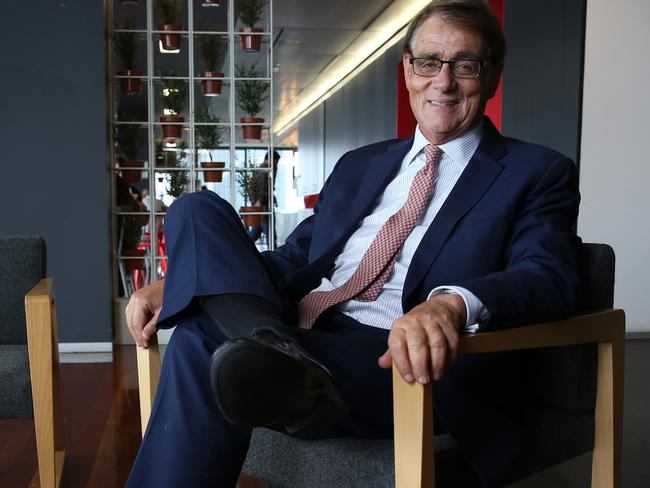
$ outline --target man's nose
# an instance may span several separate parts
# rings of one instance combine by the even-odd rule
[[[432,78],[432,83],[436,89],[443,91],[448,91],[454,88],[457,82],[456,78],[453,76],[450,65],[446,62],[441,68],[440,72],[436,76]]]

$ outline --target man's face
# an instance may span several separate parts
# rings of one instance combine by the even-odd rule
[[[449,64],[444,64],[439,74],[433,77],[424,77],[415,74],[409,61],[410,55],[406,53],[403,58],[404,72],[412,110],[425,137],[433,144],[442,144],[458,137],[478,124],[483,114],[487,100],[493,96],[496,89],[501,71],[500,67],[484,65],[478,78],[465,79],[453,77]],[[431,56],[441,60],[450,60],[462,58],[484,60],[488,53],[481,35],[476,32],[442,20],[438,15],[425,20],[412,42],[413,57],[426,57]]]

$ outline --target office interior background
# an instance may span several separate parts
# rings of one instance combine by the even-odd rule
[[[0,231],[3,235],[43,235],[48,245],[48,274],[56,280],[60,352],[112,352],[115,344],[128,343],[121,317],[124,300],[115,245],[114,181],[116,172],[111,130],[112,96],[117,80],[109,69],[108,33],[113,27],[106,21],[120,8],[145,9],[148,1],[131,8],[97,0],[55,0],[44,2],[7,2],[3,9],[0,93],[4,115],[1,134],[3,144]],[[650,3],[645,0],[508,0],[494,2],[502,11],[509,51],[502,83],[500,125],[504,134],[553,147],[574,159],[579,166],[582,200],[577,230],[585,242],[608,242],[617,252],[615,306],[626,311],[628,339],[642,343],[650,337],[646,306],[650,273],[648,207],[650,167],[647,163],[647,133],[650,126],[650,97],[647,89]],[[280,150],[284,160],[277,175],[281,202],[275,217],[279,240],[305,215],[301,198],[318,191],[338,158],[350,148],[396,136],[398,129],[400,41],[389,47],[301,117],[272,135],[268,128],[261,144]],[[273,48],[273,63],[264,58],[274,88],[267,115],[280,120],[321,77],[328,66],[339,58],[354,40],[368,34],[381,14],[402,3],[398,0],[272,0],[272,30],[263,43]],[[638,424],[636,448],[648,447],[648,428]],[[635,483],[649,472],[640,465],[635,476]],[[200,18],[200,2],[192,2],[196,20]],[[264,148],[253,154],[258,165]]]

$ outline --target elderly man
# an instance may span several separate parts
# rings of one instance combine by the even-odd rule
[[[535,419],[534,407],[522,385],[525,356],[513,353],[455,357],[459,333],[559,318],[575,311],[578,290],[577,255],[579,240],[572,231],[579,207],[575,164],[550,149],[502,137],[483,114],[487,100],[493,96],[504,64],[505,41],[499,22],[486,4],[479,0],[435,0],[412,21],[404,45],[403,67],[417,128],[412,139],[386,141],[351,151],[340,159],[323,188],[312,217],[301,223],[281,248],[259,255],[232,208],[215,194],[202,192],[183,197],[171,207],[166,222],[170,270],[164,284],[159,283],[136,293],[127,308],[128,322],[138,346],[145,346],[157,327],[177,326],[167,350],[156,402],[128,486],[234,486],[245,456],[252,426],[265,425],[292,435],[382,437],[392,436],[390,365],[394,364],[407,382],[432,383],[438,427],[452,435],[460,446],[478,485],[495,486],[525,446],[529,426]]]

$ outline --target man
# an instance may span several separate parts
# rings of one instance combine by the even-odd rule
[[[278,165],[281,158],[280,154],[275,149],[272,153],[273,163],[271,167],[269,153],[266,153],[261,168],[271,168],[272,173],[264,172],[256,172],[254,183],[260,195],[257,201],[253,202],[253,206],[263,206],[265,211],[268,210],[269,200],[269,184],[272,176],[273,188],[274,188]],[[269,221],[269,216],[263,215],[261,226],[248,228],[248,233],[253,241],[257,241],[263,232],[267,237],[267,242],[270,242],[269,233],[270,228]],[[276,204],[276,199],[274,194],[271,211],[274,211]],[[275,235],[276,233],[274,227],[274,236],[273,241],[275,246],[276,239]]]
[[[390,366],[394,363],[405,380],[433,384],[436,427],[453,435],[471,466],[477,485],[496,486],[525,446],[527,430],[536,417],[521,380],[525,356],[509,353],[455,357],[458,334],[462,329],[487,329],[567,316],[576,310],[578,238],[572,232],[578,207],[577,176],[573,162],[549,149],[502,137],[483,114],[487,100],[494,95],[503,66],[506,40],[492,11],[480,0],[435,0],[414,19],[406,35],[403,64],[411,106],[419,124],[413,139],[385,141],[352,151],[341,157],[321,192],[313,217],[303,222],[277,251],[258,255],[229,205],[206,191],[182,198],[168,212],[166,227],[171,266],[164,287],[159,283],[134,295],[127,309],[128,322],[137,344],[144,347],[158,326],[178,325],[168,347],[152,416],[128,486],[233,486],[246,453],[251,425],[267,425],[293,435],[383,437],[392,435]]]

